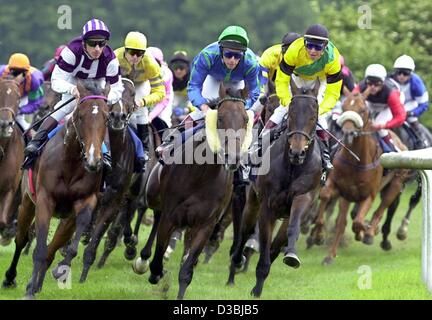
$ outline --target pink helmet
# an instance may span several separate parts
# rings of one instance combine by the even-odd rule
[[[56,48],[54,56],[55,61],[56,60],[58,60],[58,58],[59,58],[62,51],[66,46],[64,45],[60,45],[60,46]]]
[[[149,52],[161,65],[164,61],[164,58],[162,50],[156,47],[149,47],[147,48],[147,52]]]

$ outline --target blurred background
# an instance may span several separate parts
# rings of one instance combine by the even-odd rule
[[[251,48],[258,54],[270,46],[279,42],[285,33],[292,31],[302,34],[309,24],[320,22],[328,27],[331,39],[339,50],[344,55],[347,66],[353,71],[357,82],[361,79],[367,65],[371,63],[381,63],[390,71],[396,58],[402,54],[412,55],[416,64],[416,71],[424,80],[430,92],[432,84],[432,76],[428,73],[432,60],[432,2],[428,0],[407,1],[403,0],[381,0],[361,1],[345,0],[323,1],[273,0],[265,3],[261,0],[210,1],[194,0],[147,0],[141,1],[119,0],[70,1],[66,0],[2,0],[0,15],[0,64],[6,63],[10,55],[15,52],[23,52],[29,55],[32,65],[40,68],[45,61],[52,58],[56,47],[80,35],[83,24],[89,19],[94,17],[104,20],[113,34],[109,45],[114,49],[122,45],[125,35],[132,30],[142,31],[148,38],[149,46],[159,46],[163,51],[167,61],[176,50],[186,50],[191,57],[208,44],[217,40],[219,33],[229,24],[237,24],[245,27],[249,34]],[[422,122],[432,129],[432,115],[427,111],[422,117]],[[71,15],[70,28],[62,29],[59,25],[67,26],[65,6],[69,6]]]

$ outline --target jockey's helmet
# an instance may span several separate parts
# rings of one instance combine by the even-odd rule
[[[245,29],[239,26],[231,25],[233,26],[229,26],[223,30],[218,39],[218,42],[221,48],[225,48],[236,49],[246,51],[249,43],[249,39],[245,30]]]
[[[384,66],[380,64],[372,64],[368,66],[365,71],[365,78],[375,78],[380,80],[383,82],[384,82],[387,75],[387,74],[386,70]]]
[[[329,33],[326,27],[320,24],[314,24],[314,25],[309,26],[304,35],[304,38],[312,42],[318,42],[320,43],[329,41]]]
[[[146,36],[142,33],[137,31],[132,31],[127,34],[127,35],[125,39],[125,43],[124,44],[125,48],[130,49],[142,50],[146,50],[147,46],[147,40]]]
[[[292,32],[288,32],[290,33],[285,34],[282,39],[282,50],[285,51],[291,44],[293,42],[297,39],[301,37],[298,33]]]
[[[30,68],[30,61],[26,54],[19,53],[15,53],[11,55],[9,59],[8,65],[10,69],[17,69],[24,70],[28,71]]]
[[[394,65],[394,69],[407,69],[413,71],[414,71],[415,67],[415,64],[413,58],[407,55],[402,55],[395,60]]]
[[[161,64],[163,63],[164,59],[163,53],[161,49],[157,47],[148,47],[147,49],[147,53],[148,52]]]
[[[105,23],[101,20],[97,19],[91,19],[83,26],[82,35],[83,40],[85,40],[91,37],[95,37],[99,36],[107,40],[109,40],[110,36],[110,32],[108,28]]]

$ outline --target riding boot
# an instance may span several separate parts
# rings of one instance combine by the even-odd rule
[[[322,140],[320,136],[318,140],[319,141],[321,153],[322,165],[323,170],[320,182],[321,182],[321,185],[325,185],[325,183],[330,172],[333,168],[333,166],[331,162],[330,153],[330,146],[328,138],[323,138]]]
[[[48,133],[56,127],[59,123],[53,117],[49,116],[43,122],[39,128],[37,132],[33,138],[29,143],[24,150],[24,154],[25,158],[23,165],[23,169],[28,169],[32,167],[39,153],[39,150],[43,144],[47,141],[48,137]]]
[[[140,157],[138,160],[139,164],[136,166],[140,166],[143,172],[144,170],[146,162],[149,160],[149,125],[147,124],[137,124],[137,134],[142,143],[144,151],[144,157]]]

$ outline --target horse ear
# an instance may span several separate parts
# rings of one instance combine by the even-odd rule
[[[320,83],[319,79],[316,79],[314,83],[312,91],[312,95],[316,97],[318,96],[319,89],[320,87]]]
[[[299,94],[301,94],[300,89],[301,88],[298,88],[294,80],[291,78],[290,82],[290,86],[292,94],[292,96]]]
[[[249,90],[247,86],[245,85],[244,89],[241,90],[241,96],[243,100],[246,100],[249,96]]]
[[[351,92],[344,84],[343,87],[344,88],[342,88],[344,96],[349,96]]]
[[[276,92],[275,87],[275,85],[273,81],[269,79],[268,82],[268,91],[269,95],[274,94]]]
[[[226,90],[224,84],[223,86],[223,82],[220,83],[219,94],[219,98],[222,99],[226,97]]]
[[[368,97],[370,93],[370,87],[367,87],[366,89],[362,94],[364,100],[366,100]]]
[[[87,94],[87,90],[84,85],[82,81],[80,80],[78,80],[77,85],[76,85],[81,97],[85,97]]]

